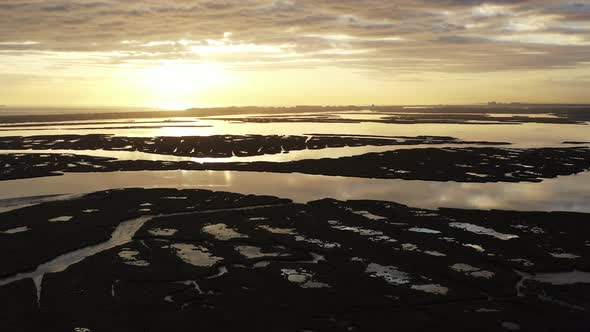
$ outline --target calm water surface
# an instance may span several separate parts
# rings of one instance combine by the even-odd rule
[[[547,180],[540,183],[468,183],[353,178],[328,176],[225,171],[141,171],[137,172],[92,173],[68,173],[63,176],[7,181],[0,181],[0,209],[25,204],[27,200],[14,198],[61,194],[76,194],[115,188],[144,187],[149,188],[197,188],[279,196],[302,202],[323,198],[350,199],[372,199],[393,201],[417,207],[430,208],[445,207],[551,211],[556,210],[590,212],[590,172]],[[505,148],[564,147],[563,141],[590,141],[590,129],[589,125],[539,124],[535,123],[478,125],[474,124],[389,124],[362,122],[358,123],[246,123],[205,118],[180,117],[165,119],[100,120],[54,123],[49,126],[38,126],[39,123],[28,123],[16,128],[4,128],[0,123],[0,137],[17,136],[77,134],[107,134],[138,137],[232,135],[306,135],[315,134],[389,136],[449,136],[468,141],[491,141],[513,143]],[[124,151],[86,150],[2,150],[0,153],[65,153],[117,158],[124,160],[145,160],[211,162],[237,162],[268,161],[281,162],[308,159],[334,158],[401,149],[434,147],[438,148],[478,146],[473,144],[467,145],[444,144],[444,145],[375,146],[331,148],[316,150],[306,150],[263,156],[219,158],[194,158]],[[379,119],[385,115],[380,113],[355,111],[314,115],[362,120]],[[501,116],[519,116],[515,114],[491,114],[490,118]],[[88,122],[110,122],[97,125]],[[296,116],[308,116],[312,114],[299,114]],[[285,117],[295,116],[287,113]],[[544,114],[535,116],[551,116]]]
[[[416,207],[427,208],[449,207],[483,209],[500,209],[530,211],[567,211],[590,212],[590,172],[550,179],[539,183],[467,183],[388,179],[371,179],[300,174],[296,173],[286,174],[226,171],[134,171],[128,172],[94,173],[67,173],[62,176],[6,181],[0,181],[0,207],[8,205],[14,206],[23,203],[12,198],[46,195],[67,194],[77,194],[116,188],[131,188],[135,187],[154,188],[201,189],[263,195],[269,195],[292,199],[297,202],[304,202],[325,198],[333,198],[342,200],[367,199],[392,201]]]

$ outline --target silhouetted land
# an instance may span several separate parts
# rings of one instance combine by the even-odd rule
[[[391,202],[367,200],[345,201],[325,199],[298,205],[287,199],[203,190],[147,189],[138,188],[110,190],[66,198],[46,197],[52,201],[0,213],[0,318],[2,331],[146,332],[199,330],[212,331],[276,331],[379,331],[386,330],[585,331],[590,325],[590,215],[585,213],[447,209],[425,210]],[[15,136],[0,138],[0,150],[32,150],[0,154],[0,181],[62,175],[69,172],[106,172],[155,170],[216,170],[311,174],[341,177],[470,182],[533,182],[590,171],[590,149],[585,141],[564,141],[577,147],[509,147],[506,142],[465,141],[445,136],[371,136],[342,134],[169,136],[165,137],[128,137],[99,134]],[[519,105],[453,106],[413,109],[398,107],[330,107],[194,109],[183,112],[146,112],[0,117],[2,123],[29,121],[83,121],[94,129],[125,123],[115,129],[156,128],[185,122],[181,120],[140,122],[113,120],[122,119],[234,115],[219,120],[262,123],[326,123],[438,123],[516,125],[526,123],[584,124],[590,120],[589,105]],[[285,161],[255,161],[260,156],[326,148],[326,158]],[[327,148],[386,147],[389,151],[334,157]],[[164,156],[199,158],[254,157],[247,161],[225,162],[163,161]],[[340,117],[331,112],[373,110],[364,120]],[[101,150],[121,155],[120,159],[83,155]],[[149,153],[156,160],[134,160],[133,152]],[[56,123],[39,124],[32,130],[47,130]],[[18,124],[3,126],[0,130],[20,130]],[[308,113],[281,117],[284,112]]]
[[[479,106],[475,105],[461,106],[425,106],[421,108],[406,108],[402,106],[304,106],[288,107],[236,107],[191,109],[183,111],[144,111],[100,113],[63,114],[41,115],[22,115],[4,116],[0,116],[0,123],[5,123],[59,121],[86,121],[106,119],[153,118],[186,117],[260,114],[269,115],[285,113],[330,113],[346,111],[354,111],[371,110],[376,112],[411,113],[422,113],[422,115],[405,115],[401,122],[436,123],[462,123],[468,120],[497,121],[498,119],[485,116],[484,113],[520,114],[519,119],[510,118],[499,122],[514,123],[530,122],[555,123],[580,123],[584,121],[590,121],[590,105],[546,104],[518,104],[514,105],[507,105]],[[534,115],[540,113],[549,113],[557,116],[557,118],[543,118],[527,117],[526,114]],[[387,123],[396,123],[401,121],[393,118],[388,120],[378,120]],[[463,113],[463,115],[454,115],[449,118],[448,113]],[[479,116],[467,113],[482,113]],[[443,117],[436,114],[442,114],[447,113]],[[315,119],[316,123],[321,120]]]
[[[569,175],[579,173],[590,169],[590,149],[586,147],[567,148],[512,149],[476,147],[474,148],[444,148],[408,149],[366,154],[349,157],[283,162],[246,162],[208,163],[135,160],[122,160],[107,158],[66,154],[0,154],[0,164],[5,165],[0,174],[0,180],[56,175],[60,175],[64,172],[100,172],[154,170],[224,170],[311,174],[371,178],[471,182],[514,182],[527,181],[538,182],[545,178],[551,178],[561,175]]]
[[[574,282],[590,278],[590,274],[570,271],[590,269],[589,215],[576,213],[547,213],[442,209],[434,211],[412,208],[390,202],[321,200],[299,205],[279,198],[197,190],[160,190],[128,189],[93,193],[77,199],[58,201],[0,214],[0,276],[0,316],[5,331],[41,330],[66,331],[83,328],[93,331],[180,331],[195,328],[219,331],[240,331],[245,323],[258,330],[289,331],[381,330],[385,326],[406,331],[440,330],[469,329],[504,331],[507,326],[529,331],[581,331],[590,324],[588,312],[589,285]]]
[[[41,136],[7,137],[0,137],[0,150],[11,149],[23,149],[42,150],[55,149],[84,150],[137,151],[156,154],[197,157],[228,157],[235,156],[242,157],[284,153],[292,151],[315,150],[344,147],[414,145],[467,144],[490,145],[507,145],[511,143],[502,142],[463,141],[452,137],[428,136],[409,137],[405,136],[383,136],[379,137],[354,135],[350,136],[324,135],[297,136],[293,135],[223,135],[201,136],[161,137],[127,137],[96,134],[97,135],[63,135]]]

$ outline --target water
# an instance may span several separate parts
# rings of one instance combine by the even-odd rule
[[[236,135],[256,134],[261,135],[305,135],[314,134],[388,136],[449,136],[468,141],[500,141],[513,143],[517,147],[537,147],[560,146],[563,141],[590,141],[590,128],[586,125],[528,123],[520,124],[493,124],[489,125],[467,124],[390,124],[363,122],[357,123],[247,123],[189,117],[158,119],[136,119],[118,120],[122,123],[103,125],[84,124],[84,122],[98,122],[94,121],[72,122],[43,127],[35,127],[27,124],[20,128],[1,129],[0,137],[9,136],[62,135],[106,134],[132,137],[183,136],[202,136],[231,134]],[[181,124],[170,121],[189,121]],[[129,126],[145,128],[120,128]],[[159,124],[141,122],[148,122],[160,121]],[[346,118],[345,113],[340,114]]]
[[[395,179],[372,179],[317,175],[224,171],[134,171],[132,172],[86,173],[67,173],[62,176],[47,177],[6,181],[0,181],[0,207],[8,205],[19,205],[13,198],[46,195],[77,194],[117,188],[134,188],[139,187],[154,188],[204,189],[248,194],[269,195],[292,199],[297,202],[305,202],[326,198],[333,198],[341,200],[366,199],[393,201],[411,206],[423,208],[453,207],[457,208],[498,209],[529,211],[567,211],[590,212],[590,172],[550,179],[537,183],[466,183],[407,180]]]
[[[228,171],[141,171],[137,172],[92,173],[67,173],[63,176],[20,180],[0,181],[0,212],[58,198],[40,196],[49,195],[78,194],[115,188],[143,187],[148,188],[187,188],[220,190],[249,194],[261,194],[290,198],[297,202],[305,202],[322,198],[387,200],[423,208],[454,207],[460,208],[590,212],[590,172],[547,180],[540,183],[466,183],[388,179],[372,179],[296,174],[282,174]],[[583,125],[526,123],[522,124],[390,124],[363,122],[397,114],[366,111],[284,114],[283,117],[323,117],[362,120],[360,123],[245,123],[228,120],[246,116],[206,117],[185,117],[75,121],[66,121],[58,123],[24,123],[15,128],[13,124],[0,124],[0,136],[62,135],[67,134],[106,134],[141,137],[169,136],[244,135],[308,135],[317,134],[383,136],[450,136],[465,141],[488,141],[513,143],[503,148],[567,147],[563,141],[590,141],[590,127]],[[412,145],[346,147],[296,151],[250,157],[200,158],[164,155],[131,151],[83,150],[2,150],[0,153],[34,153],[38,154],[59,153],[115,158],[121,160],[146,160],[172,162],[185,161],[202,163],[213,162],[251,162],[258,161],[281,162],[310,159],[335,158],[402,149],[464,147],[472,147],[478,144],[447,144],[435,145]],[[492,114],[490,120],[502,116],[518,116],[518,114]],[[534,114],[529,116],[551,117],[551,114]]]
[[[513,234],[508,234],[500,233],[492,229],[472,224],[466,223],[453,222],[448,225],[455,228],[462,229],[469,232],[477,234],[491,236],[504,241],[514,239],[519,237]]]
[[[524,279],[538,281],[544,283],[555,285],[567,285],[581,283],[590,284],[590,272],[576,271],[565,272],[547,273],[543,273],[532,275],[521,273],[521,275]]]
[[[365,272],[369,274],[374,277],[382,278],[387,282],[391,284],[398,285],[406,284],[410,282],[410,278],[409,274],[401,271],[395,266],[384,266],[374,263],[370,263],[367,267]]]
[[[297,150],[284,153],[270,154],[255,156],[239,157],[235,156],[229,157],[197,157],[179,156],[159,154],[136,151],[87,150],[72,150],[68,149],[62,150],[58,149],[52,150],[0,150],[0,154],[63,154],[113,158],[120,160],[138,160],[178,162],[186,161],[200,163],[220,163],[243,162],[255,162],[259,161],[274,162],[285,162],[311,159],[334,158],[346,157],[360,155],[370,153],[378,153],[396,150],[422,148],[450,148],[473,147],[478,145],[472,144],[420,144],[416,145],[369,146],[351,147],[345,147],[327,148],[315,150],[308,149],[304,150]],[[499,145],[500,149],[508,147],[503,145]]]
[[[20,273],[4,279],[0,279],[0,287],[22,280],[28,279],[32,279],[36,287],[37,299],[39,305],[41,300],[43,279],[46,274],[58,273],[66,271],[70,266],[82,262],[87,258],[116,247],[122,246],[132,241],[135,234],[150,220],[157,217],[169,217],[204,214],[226,211],[244,211],[272,207],[276,205],[255,205],[253,206],[212,210],[206,210],[155,215],[147,215],[121,222],[114,230],[109,240],[99,244],[85,247],[66,253],[40,265],[32,271]],[[207,248],[190,244],[176,243],[168,246],[176,251],[178,258],[187,263],[195,266],[204,267],[212,266],[224,258],[212,256]],[[133,262],[134,251],[124,249],[118,254],[122,259]],[[134,261],[139,262],[139,266],[146,266],[150,263],[146,261]],[[220,267],[221,273],[225,269]]]
[[[229,228],[224,224],[215,224],[213,225],[209,225],[202,228],[202,232],[206,233],[212,236],[216,239],[221,241],[225,241],[233,239],[242,238],[247,238],[247,236],[239,233],[233,229]]]
[[[176,251],[176,255],[183,261],[191,265],[201,267],[209,267],[222,260],[223,258],[212,255],[206,247],[198,246],[191,244],[179,243],[175,243],[169,246],[165,246],[164,248],[170,247]]]
[[[119,224],[112,234],[109,240],[100,244],[79,249],[60,256],[48,262],[38,266],[33,272],[21,273],[9,278],[0,281],[0,287],[20,280],[31,278],[34,282],[37,290],[37,301],[41,300],[41,287],[43,278],[45,274],[63,272],[70,266],[80,262],[89,257],[110,249],[130,242],[134,235],[148,220],[152,219],[152,216],[145,216],[123,222]]]

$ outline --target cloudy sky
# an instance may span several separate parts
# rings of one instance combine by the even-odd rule
[[[108,105],[173,107],[233,105],[476,103],[490,101],[571,102],[590,102],[590,1],[502,0],[274,0],[69,0],[1,0],[0,8],[0,105]]]

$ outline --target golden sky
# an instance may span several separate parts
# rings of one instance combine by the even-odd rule
[[[186,108],[194,106],[328,104],[424,104],[473,103],[490,101],[557,102],[590,102],[590,1],[503,0],[489,1],[467,0],[279,0],[273,1],[251,0],[72,0],[68,1],[2,0],[0,6],[0,105],[45,105],[144,106],[168,108]]]

